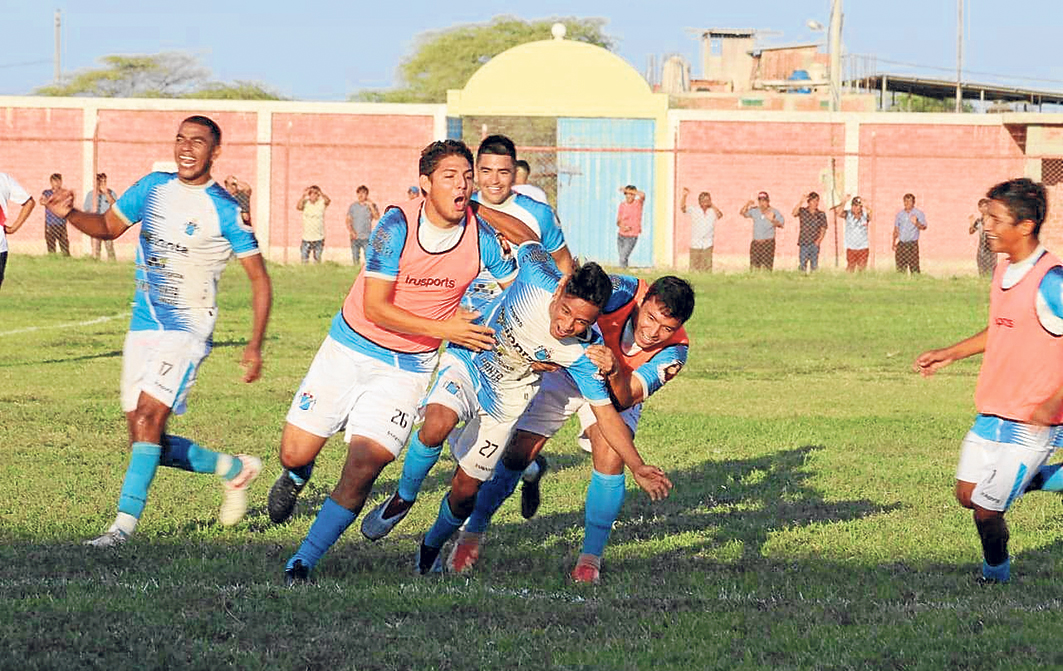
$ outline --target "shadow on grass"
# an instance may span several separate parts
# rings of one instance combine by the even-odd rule
[[[0,363],[0,368],[7,368],[23,366],[34,366],[48,364],[56,364],[77,362],[111,358],[122,356],[122,350],[110,350],[112,351],[100,352],[78,356],[48,359],[38,360],[25,360]],[[215,342],[211,349],[246,346],[247,340],[228,340],[230,341]]]

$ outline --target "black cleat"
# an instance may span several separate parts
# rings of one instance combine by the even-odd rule
[[[272,522],[277,524],[283,523],[289,519],[294,509],[298,496],[305,484],[299,486],[290,476],[288,470],[284,470],[280,476],[272,486],[268,495],[268,513]]]
[[[415,570],[418,575],[441,574],[443,573],[441,548],[432,548],[426,545],[422,541],[415,559]]]
[[[529,519],[535,516],[540,505],[541,500],[540,487],[540,483],[548,468],[548,463],[545,457],[541,454],[536,456],[534,463],[538,465],[539,469],[536,477],[533,481],[524,480],[521,489],[521,511],[522,515],[525,519]]]
[[[309,583],[309,575],[310,569],[300,560],[296,560],[291,567],[285,569],[285,586],[290,588],[296,585]]]

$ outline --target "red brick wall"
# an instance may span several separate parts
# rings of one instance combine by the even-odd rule
[[[977,201],[993,184],[1006,179],[1023,176],[1025,160],[1021,151],[1005,128],[997,126],[934,125],[886,125],[864,124],[861,128],[861,165],[859,190],[873,209],[873,253],[880,268],[888,267],[893,263],[890,247],[894,217],[903,206],[903,194],[910,192],[916,196],[916,207],[925,212],[929,228],[920,235],[920,253],[926,267],[947,266],[958,271],[973,269],[977,237],[969,235],[969,215],[977,213]]]
[[[272,211],[271,243],[279,248],[289,246],[289,260],[297,259],[302,227],[301,214],[295,208],[304,189],[313,184],[317,185],[333,200],[326,212],[326,247],[329,257],[338,260],[349,258],[349,246],[345,223],[346,209],[356,198],[356,188],[363,184],[369,188],[370,198],[383,210],[386,205],[403,199],[409,186],[417,184],[419,152],[434,139],[433,119],[427,116],[308,114],[275,114],[273,118]]]
[[[690,188],[688,207],[697,207],[697,193],[706,189],[712,194],[713,202],[725,214],[716,227],[715,254],[748,260],[748,250],[752,229],[752,220],[739,216],[739,210],[761,190],[769,191],[772,205],[784,215],[786,224],[776,237],[776,267],[797,266],[797,225],[790,213],[800,197],[809,191],[823,192],[819,174],[828,167],[832,153],[841,169],[845,140],[843,124],[807,123],[684,121],[680,126],[676,181],[677,199],[684,186]],[[677,212],[677,252],[680,257],[689,251],[689,217]]]
[[[57,172],[63,175],[64,186],[78,190],[82,182],[81,138],[83,112],[77,109],[41,109],[8,107],[0,109],[0,170],[12,175],[36,201],[43,190],[50,188],[49,176]],[[31,247],[35,251],[44,252],[44,208],[38,204],[29,219],[17,233],[9,238],[13,250]],[[80,236],[74,235],[71,240],[72,247],[76,247]]]

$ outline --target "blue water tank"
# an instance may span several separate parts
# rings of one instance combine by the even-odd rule
[[[793,71],[789,78],[789,81],[809,81],[811,78],[807,70],[799,69]],[[793,88],[788,89],[788,93],[807,94],[811,94],[812,92],[811,88],[805,87]]]

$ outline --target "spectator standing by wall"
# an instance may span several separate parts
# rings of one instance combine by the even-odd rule
[[[919,241],[920,232],[927,229],[927,224],[925,214],[915,207],[915,195],[908,193],[903,196],[904,207],[895,217],[892,241],[892,247],[895,257],[896,268],[899,273],[909,271],[913,274],[920,274]]]
[[[624,196],[625,200],[619,204],[617,217],[619,264],[621,268],[627,268],[630,256],[641,233],[641,225],[645,193],[633,185],[628,184],[620,189]]]
[[[687,200],[690,192],[689,188],[684,187],[682,193],[680,204],[680,210],[690,216],[690,269],[694,271],[701,271],[712,272],[712,266],[715,225],[717,221],[723,217],[723,213],[712,203],[711,194],[707,191],[701,192],[698,197],[698,206],[688,211]]]
[[[984,277],[993,275],[997,261],[997,255],[990,248],[986,234],[984,220],[990,202],[988,198],[981,198],[978,203],[979,216],[972,215],[968,218],[970,223],[969,234],[979,233],[978,245],[976,255],[976,262],[979,275]]]
[[[798,218],[799,226],[798,240],[799,254],[799,270],[805,272],[812,272],[818,270],[818,260],[821,242],[825,236],[828,225],[826,213],[819,209],[819,195],[815,192],[810,192],[802,197],[793,210],[792,215]]]
[[[6,237],[7,234],[14,234],[28,218],[35,206],[35,201],[15,179],[7,174],[0,172],[0,287],[2,285],[5,273],[9,249]],[[20,204],[21,208],[16,218],[9,224],[8,205],[9,201]]]
[[[84,212],[103,214],[117,201],[117,194],[107,186],[107,175],[102,172],[96,175],[96,187],[87,193],[84,202]],[[91,237],[92,256],[99,261],[102,255],[101,242],[99,238]],[[103,245],[106,249],[109,260],[115,261],[116,257],[113,240],[102,240]]]
[[[56,247],[65,256],[70,256],[69,243],[66,220],[54,215],[51,211],[45,209],[45,241],[48,254],[56,253]],[[42,205],[54,193],[62,189],[62,175],[58,173],[53,173],[50,178],[51,187],[43,191],[39,201]]]
[[[225,181],[225,188],[230,193],[237,202],[240,208],[241,216],[242,221],[249,226],[251,225],[250,200],[252,189],[249,184],[240,180],[234,175],[229,175]]]
[[[380,216],[377,205],[369,199],[369,188],[363,184],[356,188],[357,201],[350,205],[346,217],[346,224],[350,239],[352,262],[357,266],[360,262],[360,258],[365,258],[365,250],[374,221],[378,220]]]
[[[845,221],[844,242],[846,249],[847,265],[846,272],[863,271],[867,269],[869,253],[869,236],[868,225],[871,218],[870,210],[859,196],[851,197],[847,194],[839,205],[833,208],[836,214],[840,212]],[[843,209],[845,201],[850,203],[849,209]]]
[[[325,212],[331,201],[329,197],[315,184],[305,189],[296,207],[302,214],[303,231],[300,251],[302,264],[308,263],[310,255],[314,255],[315,263],[320,263],[322,258],[325,235]]]
[[[750,270],[761,268],[770,271],[773,267],[776,242],[775,239],[776,229],[784,227],[784,216],[776,209],[771,207],[769,195],[766,191],[760,191],[757,197],[757,201],[750,200],[740,209],[740,215],[753,220],[753,233],[750,248]]]

